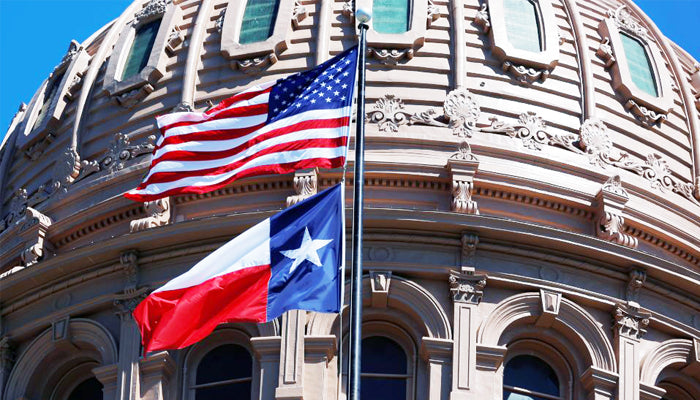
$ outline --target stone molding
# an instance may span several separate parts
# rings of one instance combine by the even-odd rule
[[[176,368],[176,364],[174,360],[167,351],[162,351],[148,356],[139,360],[139,367],[140,383],[142,398],[162,400],[170,399],[170,382],[175,376]]]
[[[22,201],[25,197],[26,192],[19,191],[15,198],[20,195],[20,199],[14,203],[16,206],[6,221],[7,226],[5,230],[0,233],[0,246],[3,250],[4,259],[10,260],[14,257],[19,256],[22,262],[22,267],[29,267],[37,263],[44,256],[47,251],[53,249],[53,244],[46,239],[46,235],[49,228],[53,222],[50,217],[45,215],[31,207],[27,207]]]
[[[647,31],[629,12],[626,5],[622,5],[615,10],[608,10],[606,18],[600,22],[598,29],[602,42],[596,53],[604,61],[606,66],[611,72],[613,89],[621,95],[625,109],[631,112],[643,124],[651,126],[661,123],[667,119],[667,115],[673,107],[673,95],[672,82],[669,73],[659,73],[666,70],[666,64],[657,45]],[[620,32],[630,35],[640,41],[644,46],[652,67],[658,91],[658,96],[654,96],[639,89],[632,80],[621,37]]]
[[[289,45],[290,28],[295,27],[307,16],[306,8],[294,0],[280,0],[277,14],[272,34],[265,40],[260,42],[244,44],[239,43],[239,39],[245,7],[227,7],[224,14],[221,31],[220,51],[225,58],[230,60],[230,68],[251,75],[257,75],[264,69],[278,61],[279,55],[287,49]]]
[[[370,278],[371,298],[370,302],[373,308],[386,308],[388,305],[388,297],[392,274],[392,271],[369,271]]]
[[[670,339],[661,343],[646,353],[642,360],[641,367],[640,382],[650,386],[654,385],[662,371],[671,366],[676,367],[680,366],[681,371],[688,375],[700,380],[700,339],[695,338],[693,339]]]
[[[155,90],[155,84],[164,76],[167,59],[166,48],[173,52],[182,43],[183,38],[178,26],[181,19],[181,8],[169,0],[150,0],[145,6],[134,14],[134,18],[123,27],[107,64],[102,90],[124,108],[130,108],[142,101],[146,96]],[[160,18],[161,22],[146,66],[138,73],[121,81],[121,75],[136,32],[138,28]]]
[[[551,328],[555,320],[559,314],[562,298],[562,294],[563,293],[545,289],[540,289],[541,310],[541,314],[535,323],[536,326],[544,328]]]
[[[615,175],[607,180],[602,186],[595,198],[597,211],[596,234],[599,238],[627,247],[636,248],[638,244],[638,239],[624,232],[624,218],[622,215],[625,205],[629,200],[629,196],[626,190],[622,187],[619,175]]]
[[[133,233],[169,224],[171,216],[170,196],[152,201],[144,202],[144,208],[147,216],[144,218],[137,219],[130,221],[130,232]]]
[[[477,274],[474,268],[468,267],[462,267],[460,271],[451,271],[448,280],[450,288],[450,296],[453,302],[458,303],[465,303],[478,305],[481,301],[483,296],[483,290],[487,283],[488,276],[484,274]]]
[[[550,0],[538,0],[537,5],[537,12],[540,23],[551,25],[541,27],[543,50],[539,52],[534,52],[515,48],[507,38],[503,0],[484,0],[474,20],[475,24],[481,28],[483,32],[489,36],[491,53],[501,64],[503,71],[510,73],[515,80],[521,84],[528,85],[537,82],[544,82],[558,63],[559,53],[559,38],[557,29],[554,23],[555,19],[553,8]]]
[[[617,374],[613,372],[601,369],[592,365],[581,375],[580,379],[584,387],[589,393],[588,399],[593,400],[611,400],[616,399],[619,378]]]

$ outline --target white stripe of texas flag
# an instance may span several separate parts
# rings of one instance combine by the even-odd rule
[[[268,218],[247,230],[206,257],[185,273],[173,279],[153,292],[160,292],[181,289],[196,286],[218,276],[225,275],[243,269],[252,267],[270,265],[270,219]]]

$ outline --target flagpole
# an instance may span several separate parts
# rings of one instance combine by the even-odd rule
[[[359,24],[360,36],[358,50],[358,85],[355,148],[353,220],[353,243],[352,274],[350,308],[350,355],[348,400],[360,400],[361,349],[362,295],[362,249],[364,186],[364,133],[365,105],[365,64],[367,23],[371,17],[370,13],[363,9],[357,8],[355,17]]]

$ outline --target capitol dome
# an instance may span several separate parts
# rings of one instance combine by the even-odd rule
[[[363,345],[362,399],[461,400],[493,399],[700,400],[700,64],[672,41],[630,0],[136,0],[118,17],[82,43],[74,41],[27,105],[22,105],[9,126],[0,153],[0,398],[8,400],[149,399],[345,399],[348,311],[340,315],[291,310],[272,323],[223,323],[205,340],[183,349],[144,354],[132,310],[145,296],[254,224],[344,179],[344,169],[316,169],[242,179],[208,194],[182,194],[140,204],[122,195],[141,183],[159,134],[154,116],[180,111],[202,111],[244,89],[314,67],[357,43],[355,9],[374,8],[367,37]],[[345,186],[352,188],[353,144],[352,138]],[[346,190],[348,234],[351,227],[352,190]]]

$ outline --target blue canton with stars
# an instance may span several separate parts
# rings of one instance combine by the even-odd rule
[[[319,109],[334,109],[351,106],[352,101],[357,61],[357,47],[355,46],[310,70],[298,73],[278,81],[271,90],[269,100],[268,123],[307,111]]]

